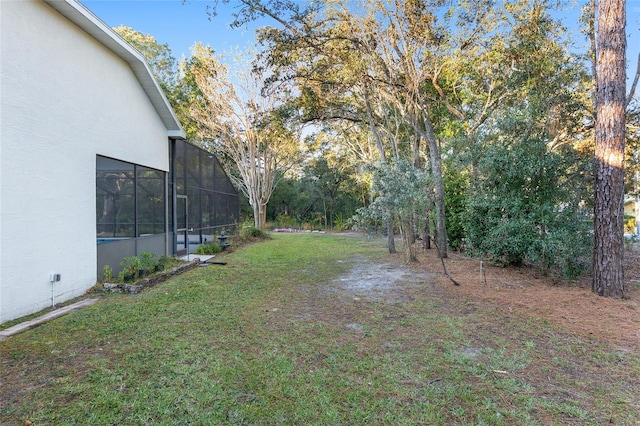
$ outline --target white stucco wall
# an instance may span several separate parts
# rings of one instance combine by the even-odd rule
[[[60,273],[63,280],[53,285],[56,304],[82,294],[96,283],[95,167],[97,154],[168,171],[167,130],[128,64],[46,4],[35,1],[2,2],[0,8],[1,20],[0,129],[0,323],[51,306],[52,294],[51,273]]]

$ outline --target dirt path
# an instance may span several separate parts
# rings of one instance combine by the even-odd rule
[[[288,317],[294,321],[308,321],[330,323],[354,331],[360,330],[360,325],[354,322],[357,317],[371,308],[371,303],[379,303],[385,305],[400,305],[413,298],[412,291],[424,291],[426,286],[433,290],[439,275],[408,267],[392,257],[380,264],[361,258],[347,260],[352,266],[349,272],[321,286],[315,285],[299,288],[294,296],[294,300],[289,300],[283,309],[278,308],[266,309]]]
[[[449,274],[462,285],[456,287],[442,275],[442,267],[435,250],[427,250],[420,253],[418,262],[411,265],[404,264],[402,254],[388,255],[381,264],[352,258],[353,266],[350,272],[324,286],[301,289],[306,296],[296,302],[297,307],[289,312],[294,318],[330,322],[338,321],[352,328],[358,328],[349,320],[357,315],[358,308],[353,302],[374,302],[388,304],[398,304],[426,291],[449,303],[451,309],[458,311],[468,302],[497,307],[503,314],[545,319],[566,332],[612,344],[624,350],[640,350],[640,252],[629,252],[626,256],[625,274],[629,298],[625,300],[615,300],[598,296],[590,291],[590,277],[586,276],[577,282],[568,282],[544,275],[532,268],[502,268],[484,264],[484,277],[480,272],[480,260],[468,258],[453,251],[446,263]]]

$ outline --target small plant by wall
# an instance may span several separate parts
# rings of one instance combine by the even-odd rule
[[[141,271],[146,271],[145,275],[149,274],[154,272],[156,267],[158,264],[158,256],[154,253],[149,252],[144,250],[140,255],[141,263]],[[143,276],[143,273],[139,274]]]
[[[219,244],[215,243],[204,243],[206,244],[201,244],[198,248],[197,253],[201,255],[210,255],[214,254],[219,253],[223,250],[222,249]]]
[[[119,279],[125,282],[129,282],[134,280],[138,275],[140,268],[141,270],[142,263],[141,259],[135,256],[125,257],[120,263],[123,268],[119,275]]]
[[[113,271],[110,265],[104,265],[103,268],[103,280],[104,282],[108,282],[112,281],[113,277]]]
[[[184,263],[174,257],[165,255],[159,257],[155,254],[150,252],[143,252],[138,256],[132,256],[124,258],[120,263],[123,269],[116,278],[114,277],[112,268],[108,265],[103,266],[103,283],[118,282],[122,283],[127,282],[131,282],[146,275],[151,275],[162,271],[180,266]]]

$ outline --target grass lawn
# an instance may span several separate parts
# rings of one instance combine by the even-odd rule
[[[414,271],[401,264],[401,257],[388,256],[380,241],[326,234],[275,234],[273,240],[247,246],[225,256],[228,265],[197,268],[138,295],[109,295],[97,304],[51,322],[0,343],[1,381],[0,424],[23,425],[28,418],[34,425],[283,424],[307,425],[412,424],[443,425],[630,425],[639,424],[640,354],[569,333],[542,319],[514,315],[490,304],[444,296],[438,276]]]

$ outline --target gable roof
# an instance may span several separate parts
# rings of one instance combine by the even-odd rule
[[[75,0],[43,0],[49,5],[122,59],[129,64],[145,92],[167,129],[169,137],[180,138],[185,138],[186,134],[172,108],[158,83],[153,76],[144,56],[129,44],[113,30],[83,5]]]

